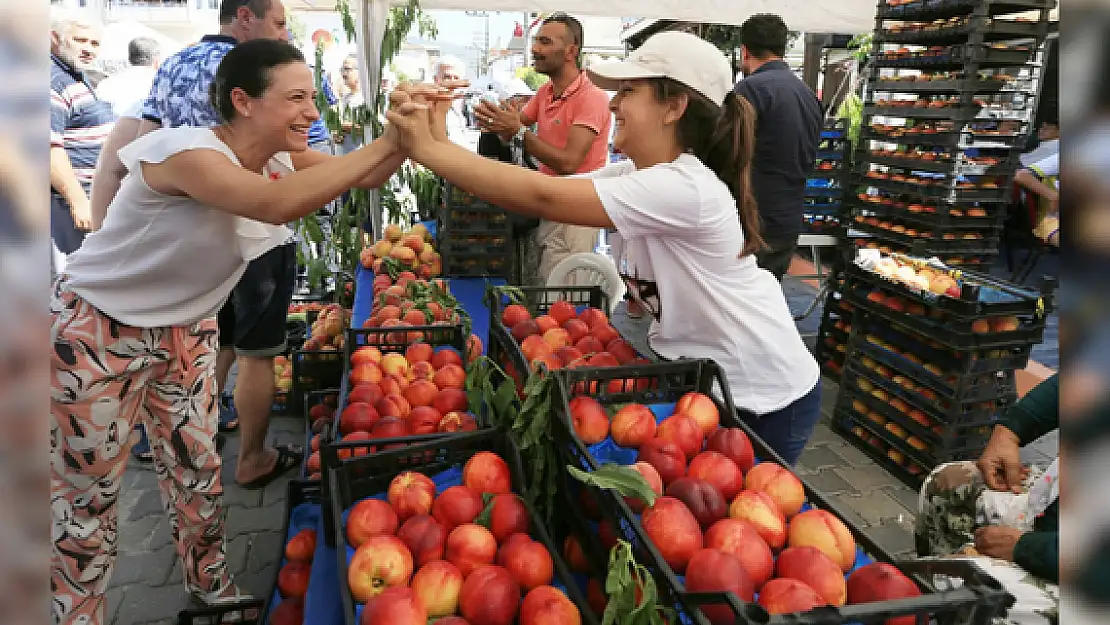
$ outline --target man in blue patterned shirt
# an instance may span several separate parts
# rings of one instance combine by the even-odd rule
[[[221,389],[221,430],[236,429],[235,416],[243,425],[236,477],[238,484],[252,488],[261,487],[285,471],[300,465],[304,451],[290,446],[267,447],[265,443],[274,396],[273,359],[286,349],[286,318],[292,295],[296,269],[295,244],[292,240],[251,262],[242,278],[218,316],[221,348],[217,364],[217,381]],[[161,127],[195,126],[212,127],[222,122],[210,101],[210,87],[222,58],[238,43],[255,39],[288,39],[284,7],[279,0],[222,0],[220,7],[220,34],[206,36],[197,44],[180,51],[164,61],[156,74],[149,96],[143,108],[138,136]],[[238,362],[238,371],[233,410],[223,391],[231,366]]]

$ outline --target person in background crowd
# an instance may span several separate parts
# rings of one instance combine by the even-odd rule
[[[781,287],[770,273],[758,267],[753,253],[761,247],[758,212],[751,194],[749,175],[754,143],[754,111],[734,93],[730,63],[715,46],[687,32],[662,32],[651,37],[625,61],[593,65],[588,71],[598,86],[618,92],[611,105],[618,127],[614,143],[629,159],[577,177],[547,176],[474,155],[447,142],[439,132],[444,106],[433,105],[436,134],[430,132],[428,106],[408,102],[387,115],[402,135],[409,156],[458,186],[507,211],[596,228],[613,228],[623,235],[622,253],[616,264],[626,285],[653,319],[647,338],[652,349],[665,359],[704,358],[716,360],[726,376],[739,416],[789,464],[796,463],[820,416],[820,369],[798,333]]]
[[[1060,240],[1059,193],[1059,171],[1060,155],[1058,151],[1019,170],[1015,175],[1014,182],[1027,192],[1036,196],[1036,216],[1034,220],[1034,235],[1050,245],[1059,247]]]
[[[752,173],[752,183],[763,226],[763,237],[767,247],[756,255],[760,266],[770,271],[780,282],[789,269],[802,227],[806,179],[813,168],[823,120],[821,106],[815,94],[797,77],[784,60],[788,44],[789,30],[780,16],[760,13],[746,20],[740,31],[743,78],[736,86],[737,93],[752,105],[757,114],[756,145]]]
[[[539,168],[536,159],[527,153],[522,140],[515,137],[506,142],[498,133],[491,130],[486,130],[481,133],[478,146],[478,153],[489,158],[494,158],[503,162],[512,163],[535,170]],[[514,78],[506,88],[499,98],[506,106],[518,110],[523,110],[536,93],[521,78]]]
[[[212,101],[222,123],[213,127],[178,126],[150,132],[122,149],[119,156],[129,171],[101,229],[92,234],[54,285],[51,301],[51,412],[52,616],[55,624],[105,625],[105,598],[116,556],[120,485],[131,431],[137,420],[146,422],[155,441],[156,469],[187,591],[201,604],[219,607],[249,598],[235,585],[227,565],[221,460],[213,445],[218,423],[215,381],[216,314],[254,258],[289,239],[285,223],[311,213],[347,188],[376,188],[392,175],[402,159],[395,130],[358,152],[342,157],[329,157],[308,149],[306,131],[316,116],[313,78],[300,51],[283,41],[256,38],[230,49],[213,77]]]
[[[154,40],[143,36],[130,41],[128,45],[128,54],[129,66],[109,76],[97,86],[97,97],[110,103],[116,116],[121,116],[142,104],[149,93],[159,62],[159,44]]]
[[[51,29],[50,118],[51,235],[54,247],[54,268],[57,273],[64,271],[67,256],[79,249],[92,224],[89,193],[98,156],[116,118],[109,103],[98,98],[85,73],[98,56],[102,26],[88,19],[57,13],[53,16]]]
[[[1058,120],[1054,114],[1051,119],[1042,122],[1036,135],[1036,147],[1022,154],[1019,159],[1023,167],[1028,167],[1042,160],[1059,152],[1059,141],[1060,133]]]
[[[365,105],[365,99],[361,87],[357,54],[351,54],[344,59],[340,67],[341,87],[340,105],[343,110],[348,110]]]
[[[448,136],[456,143],[463,146],[468,145],[466,134],[467,122],[462,99],[453,102],[447,118],[448,126]],[[464,63],[456,57],[450,56],[440,57],[435,73],[435,82],[440,83],[463,80],[466,74],[466,68]]]
[[[253,259],[219,315],[220,348],[216,372],[221,408],[220,427],[222,431],[236,430],[242,423],[242,437],[235,476],[238,484],[251,488],[260,488],[273,479],[300,464],[304,450],[292,445],[267,446],[265,442],[274,395],[273,358],[286,348],[286,318],[294,286],[296,267],[295,239],[291,235],[289,241]],[[260,39],[287,40],[288,34],[284,7],[279,0],[222,0],[219,12],[220,34],[204,36],[198,44],[182,50],[164,60],[158,71],[142,112],[139,136],[161,127],[169,128],[187,126],[206,128],[220,125],[220,116],[211,103],[210,95],[213,79],[224,56],[239,43]],[[234,403],[226,393],[226,381],[232,365],[238,362]]]
[[[550,77],[523,110],[483,103],[477,109],[480,127],[495,131],[507,141],[516,137],[522,141],[526,152],[541,162],[540,171],[549,175],[571,175],[596,171],[608,164],[608,139],[612,122],[608,95],[592,83],[579,64],[584,35],[580,21],[564,13],[555,13],[544,20],[532,43],[532,52],[536,71]],[[594,251],[598,243],[599,228],[542,220],[535,234],[540,254],[535,284],[544,285],[555,266],[571,254]],[[527,129],[534,124],[538,127],[535,133]]]

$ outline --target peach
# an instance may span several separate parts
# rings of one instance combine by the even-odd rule
[[[380,419],[378,411],[373,407],[365,403],[357,402],[351,402],[344,409],[340,416],[340,420],[339,429],[341,434],[346,435],[356,431],[368,431],[372,429]]]
[[[773,572],[774,558],[770,548],[760,536],[757,529],[749,522],[744,520],[725,518],[712,525],[705,534],[705,546],[736,556],[740,561],[757,592],[771,577]]]
[[[408,377],[409,381],[423,380],[430,381],[434,380],[435,369],[430,362],[417,361],[410,366]]]
[[[582,321],[578,319],[570,319],[563,324],[563,329],[567,331],[572,344],[575,344],[589,334],[589,327]]]
[[[743,473],[750,471],[754,465],[754,452],[750,440],[744,431],[738,428],[718,428],[709,438],[706,445],[706,450],[721,453],[733,461]]]
[[[421,567],[429,562],[442,559],[444,555],[445,545],[448,531],[432,517],[425,514],[411,517],[403,523],[397,533],[397,537],[408,547],[417,567]]]
[[[376,364],[381,362],[382,354],[378,348],[373,346],[363,346],[358,348],[352,353],[351,360],[352,367],[359,364],[372,363]]]
[[[560,364],[564,367],[579,363],[583,358],[583,354],[575,347],[568,346],[559,348],[554,352],[554,356],[559,360]]]
[[[625,365],[630,363],[637,358],[636,350],[626,341],[622,338],[617,338],[608,342],[605,347],[605,351],[612,354],[618,360],[621,365]]]
[[[453,615],[457,611],[459,598],[464,578],[459,569],[452,563],[441,560],[436,560],[428,563],[419,569],[412,579],[411,588],[416,597],[427,611],[427,617],[434,618]]]
[[[379,364],[374,362],[364,362],[353,366],[351,371],[348,377],[352,385],[358,386],[360,385],[378,383],[382,381],[383,377],[383,372]]]
[[[284,553],[287,560],[297,562],[311,562],[316,546],[316,531],[312,529],[304,529],[299,532],[286,544]]]
[[[688,508],[680,500],[664,496],[657,499],[654,505],[643,513],[641,521],[644,531],[653,542],[666,562],[679,574],[684,573],[691,557],[704,546],[704,537],[697,520]]]
[[[484,507],[481,495],[476,491],[466,486],[451,486],[442,492],[433,503],[432,516],[449,531],[460,525],[470,523],[479,515]]]
[[[577,396],[569,402],[570,415],[575,433],[586,445],[593,445],[601,442],[609,435],[610,423],[603,407],[597,400],[586,396]]]
[[[534,335],[526,338],[521,344],[521,350],[527,362],[531,363],[536,360],[553,354],[553,348],[540,335]]]
[[[770,614],[789,614],[806,612],[814,608],[825,605],[823,598],[814,590],[802,582],[794,579],[773,579],[763,586],[760,592],[758,603]]]
[[[519,621],[520,625],[581,625],[581,617],[578,607],[561,591],[549,585],[535,587],[529,591],[522,602]]]
[[[793,579],[803,582],[816,591],[828,605],[844,606],[847,599],[847,589],[843,572],[838,564],[817,548],[809,546],[788,547],[776,558],[776,577]]]
[[[277,585],[282,597],[288,600],[297,599],[303,599],[307,592],[311,571],[311,562],[287,562],[279,571]]]
[[[379,414],[383,417],[393,417],[403,419],[408,417],[411,413],[411,406],[407,400],[401,395],[389,395],[378,401],[375,407]]]
[[[432,365],[436,370],[441,369],[450,364],[461,365],[463,364],[461,356],[453,349],[444,348],[439,350],[434,353],[430,361]]]
[[[405,354],[406,360],[412,365],[418,362],[430,362],[431,358],[434,353],[433,347],[427,343],[419,342],[411,345],[406,349]]]
[[[567,347],[571,345],[569,333],[564,329],[556,327],[548,330],[543,334],[543,340],[551,347],[552,351],[562,347]]]
[[[388,486],[387,495],[388,502],[402,522],[414,516],[429,514],[436,494],[436,486],[430,478],[423,474],[410,471],[406,471],[395,476]]]
[[[645,442],[654,437],[657,425],[654,413],[647,407],[641,404],[631,403],[622,408],[613,416],[611,426],[611,436],[616,444],[623,447],[638,448]]]
[[[448,364],[436,371],[433,380],[435,386],[442,390],[450,388],[461,389],[465,388],[466,373],[462,366],[455,364]]]
[[[373,536],[394,535],[398,529],[399,521],[398,515],[386,501],[375,499],[365,499],[356,503],[349,512],[346,524],[346,532],[349,544],[357,548]]]
[[[682,396],[676,404],[674,412],[687,415],[693,418],[702,429],[704,436],[709,437],[715,432],[719,425],[720,417],[717,406],[709,396],[698,392],[691,392]]]
[[[657,497],[663,495],[663,484],[662,479],[654,467],[646,462],[638,461],[630,467],[644,477],[646,482]],[[634,512],[642,512],[645,506],[645,502],[639,499],[626,497],[625,501]]]
[[[413,409],[410,415],[407,419],[408,425],[408,433],[412,435],[424,435],[438,433],[442,415],[432,407],[428,406],[420,406]]]
[[[431,406],[440,391],[434,383],[427,380],[422,379],[413,381],[403,392],[403,396],[412,407]]]
[[[586,336],[575,343],[574,347],[579,350],[582,354],[587,355],[599,353],[604,351],[604,345],[596,338],[592,336]]]
[[[535,336],[540,334],[540,329],[536,321],[528,319],[519,322],[511,327],[511,334],[516,341],[522,342],[527,338],[531,336]]]
[[[519,323],[523,321],[531,320],[531,315],[526,307],[518,304],[513,304],[505,307],[501,315],[501,322],[507,328],[513,328]]]
[[[410,366],[408,361],[402,354],[390,353],[382,356],[381,366],[382,370],[385,375],[394,375],[404,378],[407,374]]]
[[[508,465],[501,457],[494,453],[486,451],[475,453],[464,465],[462,475],[463,484],[479,493],[490,493],[494,494],[509,493],[511,489],[511,479]]]
[[[464,389],[448,388],[439,391],[431,404],[438,412],[444,415],[453,412],[467,411],[469,405],[469,399]]]
[[[768,494],[758,491],[744,490],[739,493],[730,506],[729,514],[731,518],[749,521],[757,530],[760,536],[770,548],[777,551],[786,543],[787,533],[786,521],[778,506]]]
[[[688,466],[687,475],[693,478],[702,479],[716,487],[726,501],[730,501],[737,495],[744,485],[744,480],[741,472],[734,462],[722,454],[712,451],[706,451],[695,456]]]
[[[548,331],[556,328],[560,328],[560,323],[548,315],[543,315],[535,319],[540,334],[545,336]]]
[[[669,484],[666,490],[666,495],[681,500],[693,514],[703,529],[707,529],[727,515],[728,507],[726,502],[717,488],[705,480],[688,477],[682,477]]]
[[[551,317],[560,325],[571,319],[577,318],[578,314],[573,304],[565,300],[559,300],[551,304],[548,314]]]
[[[764,492],[770,496],[784,516],[788,519],[799,513],[805,501],[805,495],[804,488],[800,480],[787,469],[774,462],[763,462],[750,469],[745,478],[744,489]]]
[[[861,567],[851,573],[847,581],[847,602],[854,605],[920,596],[921,592],[915,583],[894,566],[884,563],[875,562]],[[917,622],[914,614],[887,619],[883,625],[912,625]]]
[[[697,552],[691,557],[685,579],[685,589],[690,592],[733,592],[742,602],[751,603],[754,599],[754,587],[739,559],[733,555],[708,547]],[[725,625],[735,623],[736,616],[727,604],[711,604],[697,606],[712,625]]]
[[[365,603],[388,587],[407,586],[413,571],[413,559],[408,549],[398,538],[391,536],[374,536],[358,547],[355,551],[348,568],[348,583],[352,596],[356,601]]]
[[[521,590],[509,571],[496,565],[488,565],[476,569],[464,582],[460,598],[460,613],[471,625],[512,625],[520,608],[521,598]]]
[[[503,548],[502,552],[498,557],[498,564],[506,568],[510,573],[515,581],[526,591],[551,583],[554,574],[553,561],[551,556],[546,547],[540,542],[529,540],[517,540]]]
[[[812,546],[822,551],[841,567],[843,572],[851,571],[856,559],[856,542],[846,526],[835,516],[824,510],[811,509],[797,515],[790,523],[788,543],[790,547],[803,546]]]
[[[402,587],[391,587],[384,590],[368,602],[364,608],[360,620],[360,624],[373,625],[388,623],[392,625],[418,625],[427,623],[429,615],[424,603],[413,589]]]
[[[682,450],[686,458],[692,458],[700,452],[703,446],[704,438],[703,432],[697,422],[690,416],[679,414],[674,414],[659,423],[656,430],[656,437],[661,439],[674,441]]]
[[[681,449],[675,442],[659,438],[652,438],[640,446],[638,460],[646,462],[654,467],[666,485],[686,475],[686,456]]]
[[[602,345],[606,345],[615,339],[620,338],[619,332],[610,325],[608,324],[600,325],[591,328],[591,335],[598,339]]]
[[[445,546],[445,559],[459,568],[464,578],[468,576],[477,568],[484,565],[492,564],[497,554],[497,543],[491,532],[483,526],[471,523],[456,526],[449,534]]]
[[[518,495],[511,493],[505,493],[494,496],[491,502],[489,529],[498,543],[502,543],[512,535],[528,532],[530,523],[529,514],[522,500]]]
[[[609,320],[605,312],[596,308],[588,307],[577,317],[582,321],[591,329],[603,324],[608,324]]]

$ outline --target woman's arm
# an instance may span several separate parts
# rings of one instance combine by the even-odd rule
[[[415,145],[412,157],[453,184],[504,209],[531,217],[536,217],[568,224],[611,229],[615,227],[603,206],[592,181],[588,179],[548,176],[531,170],[481,157],[455,144],[436,141]]]
[[[118,157],[118,151],[135,139],[140,125],[139,118],[121,117],[114,126],[100,152],[94,175],[90,197],[91,218],[93,231],[99,230],[104,221],[108,209],[128,171]]]
[[[388,181],[391,176],[397,171],[406,158],[405,154],[398,149],[369,174],[351,186],[358,188],[370,190],[379,188]],[[303,152],[289,154],[296,171],[300,171],[308,168],[333,162],[338,157],[309,149]]]
[[[388,161],[397,151],[395,144],[386,137],[349,154],[331,159],[327,167],[311,167],[275,180],[269,180],[234,163],[223,154],[213,149],[196,149],[178,153],[161,163],[142,163],[144,179],[153,190],[169,195],[187,196],[216,209],[267,223],[281,225],[312,213],[354,186]]]

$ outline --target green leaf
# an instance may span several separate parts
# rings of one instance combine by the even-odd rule
[[[628,466],[611,463],[605,463],[594,472],[585,472],[568,464],[567,469],[571,476],[583,483],[603,489],[615,490],[623,496],[644,501],[648,507],[653,506],[658,496],[651,488],[642,474]]]
[[[483,510],[482,511],[475,520],[474,523],[490,529],[490,525],[493,506],[493,500],[496,496],[494,493],[482,492],[483,506]]]

